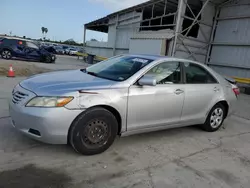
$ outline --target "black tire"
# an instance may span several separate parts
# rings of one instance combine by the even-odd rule
[[[205,123],[201,126],[203,130],[207,131],[208,132],[214,132],[218,130],[222,125],[224,121],[225,117],[225,112],[226,114],[225,107],[220,103],[218,103],[212,108],[208,115]]]
[[[84,155],[93,155],[101,153],[108,149],[111,146],[115,139],[118,131],[118,123],[114,115],[109,111],[103,108],[98,107],[94,108],[88,110],[84,113],[79,116],[73,123],[69,132],[69,141],[74,150]]]
[[[12,52],[11,51],[7,49],[3,49],[1,53],[1,57],[4,59],[11,59],[12,57]]]
[[[45,58],[45,62],[48,63],[52,63],[52,59],[51,56],[47,55]]]

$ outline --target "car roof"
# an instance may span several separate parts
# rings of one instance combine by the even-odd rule
[[[126,55],[134,57],[144,58],[149,59],[154,61],[157,60],[165,60],[163,59],[167,60],[186,62],[198,64],[202,64],[202,63],[188,59],[179,58],[175,57],[168,56],[156,55],[140,54],[123,54]]]
[[[166,56],[155,55],[141,54],[126,54],[126,55],[134,57],[147,58],[145,59],[155,60],[164,59],[168,57]]]

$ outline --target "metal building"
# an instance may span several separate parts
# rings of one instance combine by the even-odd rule
[[[250,78],[250,0],[153,0],[116,12],[98,20],[85,24],[84,35],[84,42],[86,38],[86,29],[108,33],[108,42],[104,42],[88,41],[85,48],[87,53],[107,57],[125,53],[137,53],[166,55],[190,59],[205,63],[209,65],[217,71],[225,75],[246,78]]]

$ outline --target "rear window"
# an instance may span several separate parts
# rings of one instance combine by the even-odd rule
[[[24,41],[20,40],[12,39],[6,39],[4,38],[1,40],[5,43],[3,44],[14,45],[24,45]]]
[[[16,40],[12,39],[5,39],[3,40],[4,44],[16,44]]]

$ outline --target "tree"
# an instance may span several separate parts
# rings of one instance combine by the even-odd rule
[[[47,32],[48,34],[48,28],[42,27],[41,26],[41,30],[43,35],[44,40],[46,37]]]
[[[48,28],[45,28],[44,30],[45,34],[45,39],[48,32]]]
[[[69,39],[63,42],[64,44],[73,45],[77,45],[79,44],[72,39]]]
[[[42,35],[44,35],[45,31],[45,27],[41,27]]]

